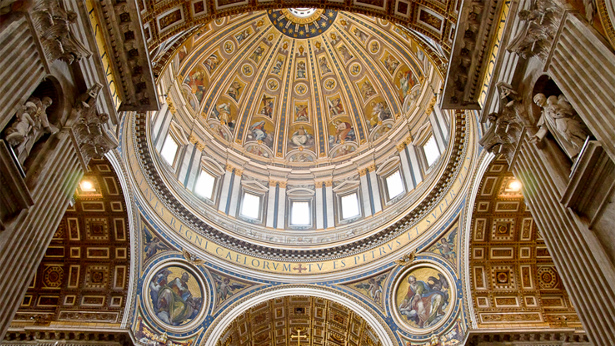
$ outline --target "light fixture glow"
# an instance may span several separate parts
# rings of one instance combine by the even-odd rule
[[[92,182],[87,180],[85,180],[80,183],[81,189],[83,191],[95,191],[94,187]]]
[[[521,182],[517,180],[514,180],[510,182],[508,186],[508,189],[512,191],[520,191],[522,186]]]

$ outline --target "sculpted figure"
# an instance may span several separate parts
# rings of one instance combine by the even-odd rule
[[[24,106],[24,110],[18,114],[13,124],[7,129],[5,138],[12,147],[20,162],[24,163],[35,143],[46,133],[54,134],[58,132],[58,128],[50,124],[45,110],[52,104],[51,98],[47,97],[40,99],[36,97],[31,97]]]
[[[36,113],[36,105],[31,102],[26,102],[23,112],[17,114],[16,119],[12,125],[12,126],[7,129],[5,138],[12,147],[16,147],[25,142],[32,129],[35,125],[33,117]]]
[[[43,39],[43,46],[51,59],[61,59],[70,64],[74,61],[91,55],[87,48],[80,42],[77,39],[70,29],[70,25],[76,23],[78,15],[72,11],[65,11],[60,0],[49,0],[47,1],[38,1],[34,7],[33,14],[35,25],[40,32]]]
[[[528,59],[533,56],[537,56],[542,60],[546,59],[553,40],[560,24],[561,18],[563,14],[563,9],[558,1],[554,0],[540,0],[538,1],[532,1],[529,9],[520,11],[519,18],[521,21],[521,28],[518,33],[510,42],[507,48],[510,51],[516,53],[524,59]]]
[[[532,139],[534,143],[541,144],[548,131],[550,132],[567,155],[574,161],[577,157],[585,141],[590,134],[588,129],[567,100],[563,95],[546,97],[543,93],[539,93],[534,96],[533,100],[538,106],[542,108],[542,113],[537,125],[540,128]]]

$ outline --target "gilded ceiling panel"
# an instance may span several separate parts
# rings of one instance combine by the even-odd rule
[[[351,309],[330,300],[315,297],[290,296],[281,298],[276,298],[257,305],[248,310],[234,320],[216,344],[222,346],[267,345],[286,346],[298,344],[303,346],[328,345],[353,345],[380,346],[381,342],[368,324]]]
[[[568,296],[542,236],[527,207],[524,202],[521,185],[507,169],[506,159],[500,158],[493,161],[482,179],[475,202],[471,228],[469,253],[470,259],[470,276],[473,302],[479,328],[502,328],[513,322],[520,327],[545,328],[573,327],[581,329],[581,324]]]
[[[180,1],[169,1],[159,2],[151,0],[137,0],[145,30],[145,34],[148,46],[151,52],[155,50],[162,44],[168,44],[173,40],[177,39],[177,35],[209,22],[215,19],[237,14],[263,10],[298,7],[302,9],[311,7],[347,11],[379,18],[404,26],[424,36],[440,45],[444,51],[449,51],[452,44],[449,32],[454,31],[460,0],[431,0],[427,1],[395,0],[354,0],[349,4],[345,1],[333,0],[323,1],[286,1],[282,3],[262,2],[250,2],[243,0],[232,1],[228,0],[192,1],[188,2]]]
[[[21,305],[12,323],[12,327],[21,327],[33,325],[44,326],[56,322],[71,324],[105,323],[111,326],[120,326],[125,307],[130,273],[130,236],[128,218],[124,197],[118,178],[109,161],[92,159],[90,163],[90,171],[85,174],[74,195],[74,201],[63,216],[39,267],[25,295]]]

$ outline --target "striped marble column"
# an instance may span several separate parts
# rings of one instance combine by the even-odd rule
[[[539,227],[564,283],[567,291],[592,342],[596,345],[610,346],[615,344],[615,274],[615,270],[597,236],[575,213],[560,202],[561,197],[562,175],[551,166],[558,163],[550,153],[548,145],[556,145],[547,143],[547,147],[539,151],[535,145],[525,140],[513,165],[512,170],[516,177],[523,182],[525,199]]]

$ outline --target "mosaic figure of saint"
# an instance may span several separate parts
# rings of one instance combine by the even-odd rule
[[[238,97],[239,91],[241,88],[241,84],[237,81],[233,81],[229,87],[227,91],[227,94],[237,102],[238,101]]]
[[[272,73],[274,74],[279,75],[281,74],[281,70],[283,66],[284,61],[282,58],[278,58],[275,63],[274,68],[273,66]]]
[[[162,269],[154,278],[150,284],[150,295],[156,316],[161,320],[169,325],[176,326],[181,325],[197,316],[202,306],[202,298],[195,298],[188,284],[191,277],[187,272],[183,272],[180,277],[169,280],[169,276],[172,271]]]
[[[298,147],[307,146],[311,146],[312,143],[313,145],[313,137],[306,131],[304,126],[301,126],[294,132],[291,138],[291,142],[294,146]]]
[[[219,63],[219,59],[217,55],[214,53],[215,54],[211,54],[206,60],[205,58],[204,64],[206,68],[210,74],[214,72],[217,67]]]
[[[308,106],[306,105],[297,105],[295,106],[296,116],[295,121],[302,121],[306,122],[309,121],[308,114]]]
[[[299,61],[297,64],[297,70],[296,72],[297,78],[306,78],[306,65],[304,61]]]
[[[321,73],[324,74],[331,72],[331,70],[328,65],[328,63],[325,57],[321,57],[319,61],[319,64],[321,69]]]
[[[406,97],[416,82],[414,77],[411,71],[409,70],[405,72],[400,72],[401,77],[399,81],[399,88],[402,92],[402,102]]]

